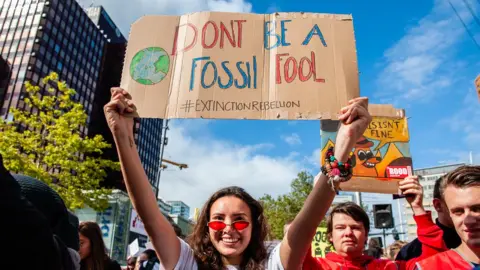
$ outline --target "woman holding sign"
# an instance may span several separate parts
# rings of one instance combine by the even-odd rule
[[[121,164],[122,172],[130,198],[136,210],[143,221],[147,232],[162,264],[165,269],[299,269],[307,253],[317,226],[329,208],[335,195],[330,186],[337,186],[339,177],[328,177],[322,174],[282,242],[268,256],[264,244],[267,233],[267,227],[261,204],[239,187],[231,187],[219,190],[207,201],[195,226],[193,235],[190,236],[187,243],[177,237],[172,227],[159,210],[155,197],[141,163],[133,138],[133,118],[129,115],[135,111],[130,95],[124,90],[119,88],[113,88],[111,101],[104,108],[107,121],[114,137]],[[348,106],[342,109],[339,118],[343,123],[338,134],[334,155],[339,161],[347,160],[354,144],[366,129],[371,119],[367,109],[368,98],[358,98],[349,102]]]

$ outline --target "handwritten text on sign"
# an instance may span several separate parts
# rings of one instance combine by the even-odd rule
[[[202,12],[181,16],[145,16],[133,24],[128,44],[121,86],[131,93],[140,115],[144,117],[173,118],[317,119],[322,118],[336,118],[338,110],[351,98],[358,96],[358,75],[352,18],[346,15],[288,13],[289,14],[269,15]],[[234,104],[253,104],[248,106]]]
[[[407,126],[405,118],[400,119],[396,119],[380,117],[375,117],[371,122],[363,136],[367,137],[367,138],[380,141],[380,142],[376,149],[379,149],[388,143],[395,142],[408,142],[409,140],[408,126]]]

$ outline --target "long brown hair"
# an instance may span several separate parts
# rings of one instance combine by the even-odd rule
[[[106,253],[106,248],[102,236],[101,230],[97,223],[93,222],[85,221],[87,222],[81,222],[79,226],[79,233],[90,240],[90,248],[91,248],[89,257],[88,257],[81,261],[81,269],[90,270],[103,270],[105,267],[105,260],[109,258]]]
[[[187,240],[194,251],[195,257],[200,269],[210,269],[221,270],[225,268],[222,260],[222,256],[213,245],[209,236],[209,232],[207,224],[210,219],[210,210],[214,202],[223,197],[229,196],[233,196],[238,198],[245,202],[249,207],[252,215],[252,233],[250,242],[244,252],[241,264],[241,269],[253,270],[265,268],[263,264],[267,256],[267,252],[264,242],[268,232],[268,228],[262,205],[241,188],[233,186],[222,189],[213,194],[206,203],[203,208],[192,233]]]

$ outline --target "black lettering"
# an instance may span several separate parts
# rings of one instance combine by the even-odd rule
[[[300,101],[298,100],[297,102],[293,102],[291,103],[295,106],[292,107],[294,107],[300,108]]]
[[[225,110],[226,111],[231,111],[231,108],[227,106],[231,104],[231,102],[227,102],[224,104]]]
[[[217,101],[216,104],[217,102],[217,106],[215,106],[221,108],[221,111],[225,111],[225,104],[226,103],[222,102],[221,103]],[[214,110],[217,111],[217,110],[218,109]]]
[[[270,103],[269,107],[270,105],[270,109],[276,109],[277,107],[276,108],[276,103],[277,102],[274,101],[270,102]]]
[[[206,101],[201,100],[203,101],[202,102],[203,106],[202,111],[210,111],[210,104],[211,104],[210,100]]]
[[[270,108],[269,104],[270,106],[269,102],[264,102],[264,104],[265,110],[269,110]]]
[[[244,103],[245,109],[246,110],[251,110],[251,103],[250,102],[248,103]]]
[[[199,109],[200,103],[198,102],[202,101],[197,99],[195,105],[195,111],[200,112],[198,111],[202,111]]]
[[[257,107],[258,105],[258,101],[253,101],[252,106],[254,110],[259,111],[259,108]]]
[[[394,121],[395,126],[396,124],[396,129],[399,129],[400,122],[398,121]]]

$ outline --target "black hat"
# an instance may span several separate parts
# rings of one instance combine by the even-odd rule
[[[12,196],[15,194],[22,196],[30,202],[45,218],[48,222],[53,233],[58,236],[67,247],[79,251],[78,218],[68,211],[61,197],[51,188],[43,182],[29,176],[16,174],[12,174],[5,168],[2,155],[0,155],[0,188],[8,188]]]
[[[49,223],[53,233],[59,237],[64,243],[68,247],[78,251],[79,250],[78,219],[72,213],[68,211],[62,199],[57,192],[56,192],[45,183],[29,176],[14,174],[12,176],[16,179],[20,186],[22,195],[28,200],[45,216]]]

